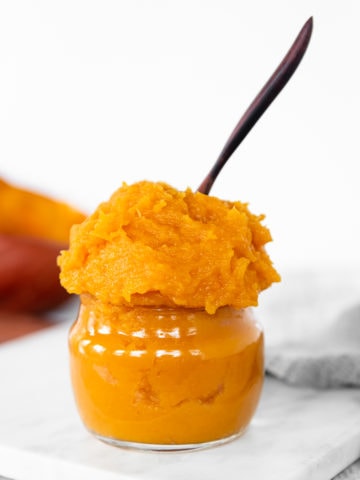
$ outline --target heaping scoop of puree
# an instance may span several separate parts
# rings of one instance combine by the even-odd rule
[[[271,240],[270,231],[261,223],[264,217],[253,215],[243,203],[226,201],[191,190],[179,191],[166,184],[143,181],[130,185],[123,184],[108,201],[103,203],[83,223],[72,227],[69,250],[62,252],[59,258],[61,284],[71,293],[79,294],[88,293],[101,302],[117,305],[181,306],[191,308],[204,307],[208,313],[214,313],[219,307],[226,306],[241,308],[257,305],[258,293],[280,279],[263,246]]]

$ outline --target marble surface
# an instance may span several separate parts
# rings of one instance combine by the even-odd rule
[[[250,428],[244,436],[226,445],[206,450],[188,453],[146,453],[119,449],[103,444],[86,432],[77,415],[69,382],[66,338],[69,322],[65,321],[50,329],[0,346],[0,475],[16,480],[49,480],[53,479],[82,480],[132,480],[205,478],[209,480],[224,478],[231,480],[240,478],[268,480],[329,480],[360,457],[360,389],[317,390],[291,387],[272,378],[267,378],[260,406]]]

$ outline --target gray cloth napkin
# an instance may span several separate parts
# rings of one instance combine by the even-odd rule
[[[348,467],[342,472],[332,479],[333,480],[359,480],[360,476],[360,460],[358,460]]]
[[[266,372],[292,385],[320,388],[360,387],[360,271],[351,269],[342,271],[312,272],[296,272],[283,276],[283,281],[273,292],[269,291],[263,310],[258,313],[265,316],[265,339],[268,335],[270,341],[266,343]]]

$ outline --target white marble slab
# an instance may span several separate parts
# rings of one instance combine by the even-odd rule
[[[250,429],[242,438],[221,447],[188,453],[145,453],[119,449],[104,444],[89,435],[80,422],[73,401],[68,375],[66,335],[69,323],[65,322],[47,331],[5,344],[0,349],[0,474],[16,480],[49,480],[54,479],[83,480],[162,480],[203,479],[212,480],[225,479],[328,480],[360,456],[360,390],[315,391],[289,387],[271,378],[267,379],[261,403]]]

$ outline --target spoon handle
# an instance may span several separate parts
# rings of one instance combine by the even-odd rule
[[[311,16],[304,25],[298,35],[291,47],[275,71],[247,109],[239,121],[229,138],[214,165],[199,187],[197,191],[204,194],[208,194],[215,180],[226,162],[243,140],[257,121],[269,106],[286,84],[296,69],[304,55],[310,40],[313,26],[313,20]]]

